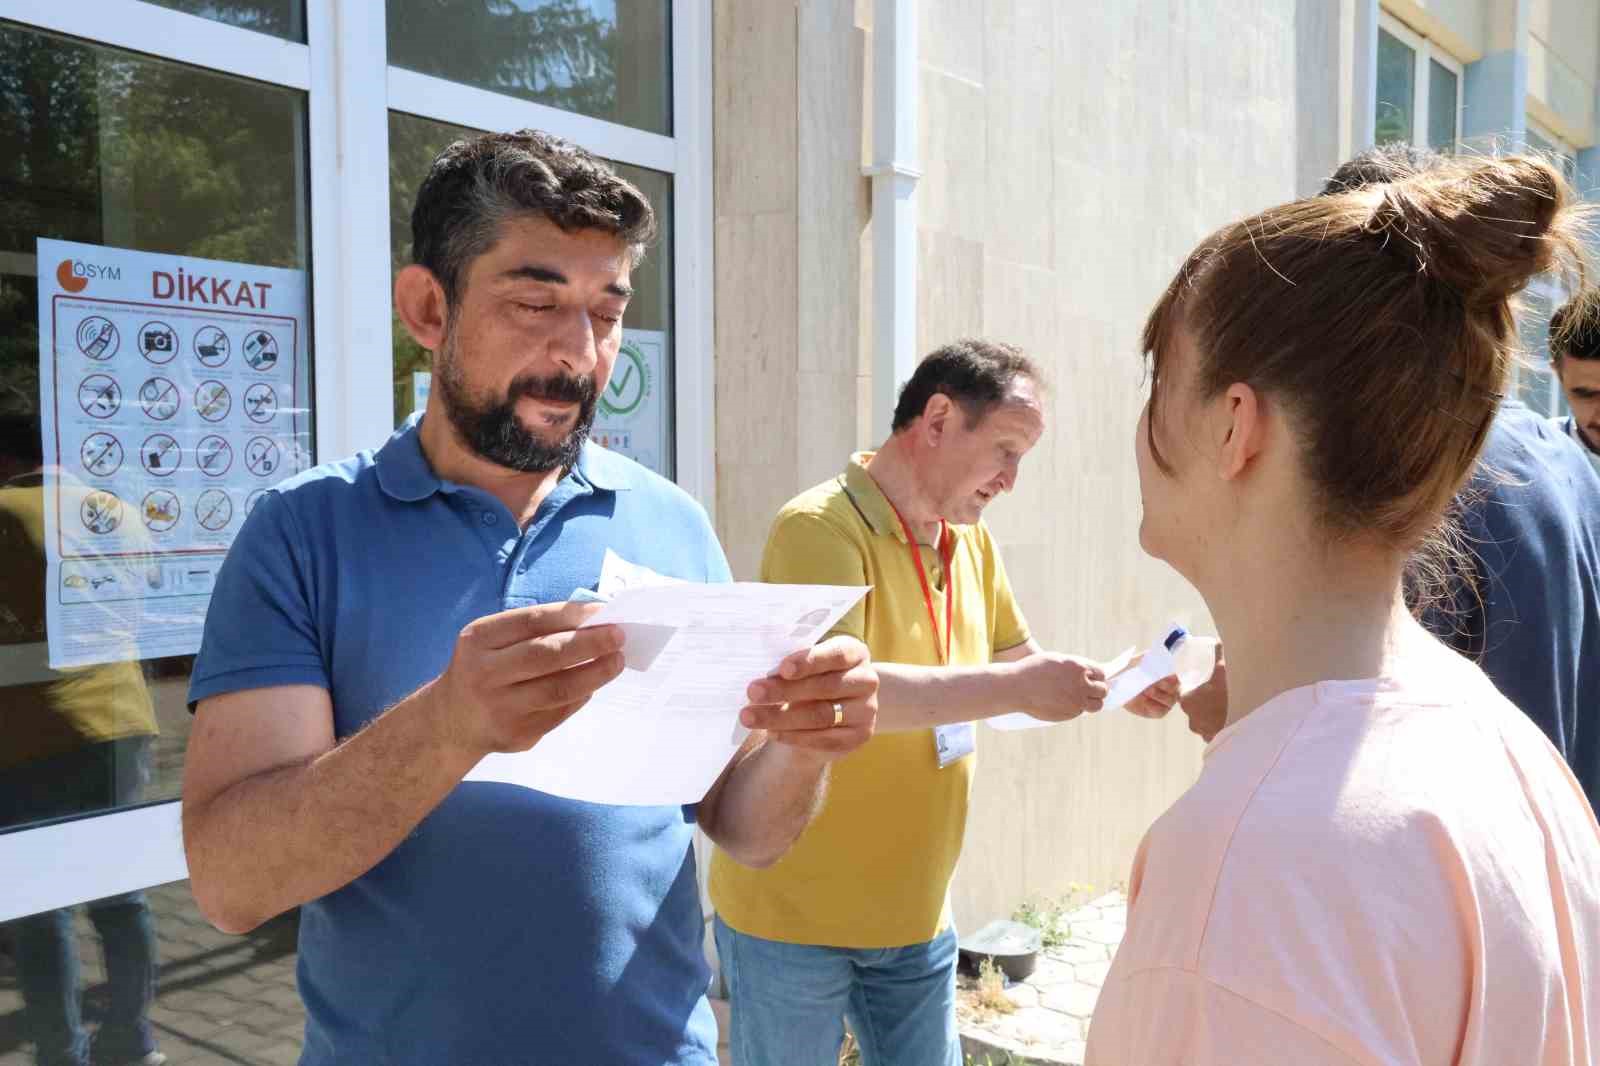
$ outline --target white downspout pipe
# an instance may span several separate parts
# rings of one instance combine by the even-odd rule
[[[875,0],[872,85],[874,97],[874,147],[872,163],[864,171],[872,179],[873,281],[873,359],[872,422],[874,443],[887,439],[899,389],[912,373],[917,361],[917,227],[916,186],[921,173],[918,167],[918,90],[917,0]]]

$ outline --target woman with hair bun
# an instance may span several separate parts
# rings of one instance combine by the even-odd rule
[[[1600,826],[1558,752],[1476,667],[1432,638],[1409,613],[1401,585],[1408,560],[1439,532],[1447,504],[1472,470],[1514,362],[1513,296],[1535,275],[1558,268],[1583,276],[1582,214],[1562,176],[1542,159],[1510,157],[1458,161],[1355,191],[1289,203],[1222,229],[1194,250],[1150,315],[1143,334],[1153,387],[1135,439],[1144,506],[1140,543],[1191,581],[1205,598],[1228,651],[1228,722],[1207,747],[1200,779],[1150,829],[1134,862],[1127,933],[1102,993],[1088,1043],[1090,1066],[1394,1064],[1485,1066],[1587,1066],[1600,1061]]]

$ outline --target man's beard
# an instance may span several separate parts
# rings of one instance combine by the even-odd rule
[[[547,473],[553,470],[569,470],[576,464],[595,417],[598,389],[595,379],[562,374],[543,377],[531,374],[519,376],[509,386],[506,398],[498,402],[472,395],[461,374],[452,331],[436,356],[438,388],[447,417],[466,445],[481,458],[506,468],[527,473]],[[571,430],[557,442],[549,443],[523,425],[516,412],[517,400],[524,398],[579,404],[576,421]]]

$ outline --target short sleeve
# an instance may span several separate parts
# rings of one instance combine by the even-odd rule
[[[783,584],[818,584],[860,587],[868,584],[862,550],[848,533],[821,515],[810,512],[786,512],[779,515],[770,532],[763,556],[760,577],[763,582]],[[832,635],[846,635],[865,641],[865,600],[856,604],[832,629]]]
[[[1016,648],[1027,643],[1031,635],[1025,619],[1016,600],[1000,553],[987,526],[979,524],[979,531],[989,580],[988,585],[991,653],[996,654]]]
[[[251,511],[220,568],[209,606],[189,692],[191,710],[202,699],[230,692],[292,684],[330,685],[310,589],[310,551],[288,503],[279,492],[269,490]]]

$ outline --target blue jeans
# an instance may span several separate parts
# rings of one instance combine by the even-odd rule
[[[13,925],[18,951],[19,983],[26,1009],[27,1028],[35,1043],[38,1066],[86,1066],[90,1061],[90,1040],[82,1020],[79,961],[71,907],[19,919]],[[157,1048],[147,1014],[155,993],[155,938],[150,914],[142,894],[137,892],[88,904],[88,915],[102,943],[107,974],[108,998],[106,1013],[93,1041],[95,1062],[135,1061]]]
[[[892,949],[851,949],[781,943],[738,932],[716,918],[715,933],[723,973],[729,987],[732,1015],[731,1048],[734,1066],[837,1066],[847,1017],[860,1047],[863,1066],[960,1066],[962,1059],[954,1011],[958,949],[955,931],[950,928],[930,942]]]
[[[38,1066],[85,1066],[91,1061],[109,1064],[139,1060],[158,1046],[147,1016],[155,994],[156,942],[151,915],[142,892],[133,892],[88,903],[88,915],[102,944],[109,997],[105,1016],[92,1041],[83,1023],[79,958],[71,907],[15,919],[9,926],[16,940],[19,987],[23,997],[25,1032],[35,1043]],[[65,754],[0,772],[0,826],[80,814],[136,802],[148,778],[151,737],[140,736],[86,745]]]

